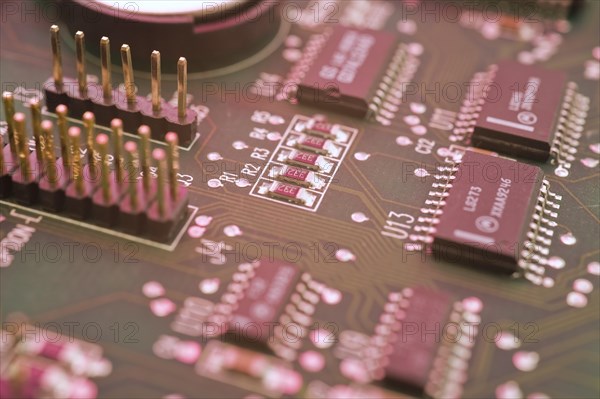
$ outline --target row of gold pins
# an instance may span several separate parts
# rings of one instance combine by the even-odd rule
[[[112,89],[110,43],[109,38],[105,36],[100,39],[101,73],[102,89],[105,100],[111,101],[113,94]],[[124,86],[128,104],[133,104],[137,102],[133,67],[130,46],[124,43],[121,47],[121,60],[124,78]],[[87,98],[87,79],[85,55],[85,34],[81,31],[77,31],[75,35],[77,76],[79,95],[83,98]],[[57,89],[62,91],[63,83],[63,73],[60,34],[60,28],[56,25],[52,25],[50,29],[53,60],[53,79]],[[153,111],[158,113],[161,109],[161,59],[160,52],[155,50],[151,54],[151,95]],[[185,57],[180,57],[177,64],[177,98],[178,116],[183,119],[186,115],[187,97],[187,61]]]
[[[111,133],[113,145],[113,155],[115,162],[115,180],[120,184],[124,182],[125,169],[142,172],[142,185],[145,192],[149,195],[151,190],[150,147],[151,130],[146,124],[139,127],[141,163],[136,143],[130,140],[123,145],[123,127],[121,119],[114,119],[111,123]],[[64,105],[59,105],[56,110],[63,170],[71,173],[78,195],[85,195],[83,167],[80,153],[81,129],[75,126],[69,127],[67,122],[68,108]],[[39,165],[44,164],[50,186],[55,188],[59,181],[58,171],[54,151],[54,124],[48,120],[42,120],[41,110],[39,100],[33,98],[29,103],[34,136],[36,158]],[[170,131],[166,136],[168,151],[159,148],[152,151],[152,157],[156,165],[157,183],[157,199],[161,216],[165,213],[165,181],[169,181],[169,192],[172,200],[177,201],[178,191],[177,175],[179,171],[178,136]],[[87,111],[82,117],[86,140],[87,162],[91,173],[95,173],[98,158],[100,162],[100,176],[104,199],[107,203],[115,193],[112,192],[109,179],[111,174],[108,150],[109,137],[105,134],[99,134],[94,140],[95,118],[93,113]],[[32,177],[32,167],[30,163],[25,113],[14,112],[14,99],[12,93],[4,92],[2,97],[7,120],[10,126],[9,143],[13,159],[18,159],[21,175],[26,182]],[[133,206],[137,207],[137,179],[129,179],[128,191]],[[0,151],[0,162],[3,175],[5,172],[4,151]],[[0,136],[0,147],[4,147]],[[122,147],[125,151],[125,159],[122,153]]]

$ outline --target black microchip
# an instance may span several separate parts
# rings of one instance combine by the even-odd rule
[[[563,19],[575,15],[584,3],[584,0],[481,0],[462,0],[466,8],[472,12],[474,10],[488,14],[493,9],[495,14],[502,16],[506,19],[510,19],[516,21],[529,21],[536,22],[545,19]],[[445,0],[448,1],[456,1],[454,0]]]
[[[369,106],[378,88],[379,83],[397,48],[397,42],[394,35],[384,32],[344,27],[335,27],[331,35],[309,70],[300,82],[298,89],[298,100],[302,103],[324,108],[358,117],[365,117],[369,110]]]
[[[511,272],[517,271],[521,252],[526,249],[524,245],[543,182],[543,173],[539,167],[470,151],[466,151],[459,166],[438,222],[435,226],[433,248],[435,253],[451,261],[459,262],[482,268],[494,267]]]
[[[566,73],[549,70],[536,66],[527,66],[511,61],[499,64],[492,82],[487,86],[483,104],[478,116],[471,140],[474,146],[536,160],[544,161],[551,155],[551,149],[555,136],[566,87]]]
[[[402,326],[395,340],[391,353],[388,358],[388,364],[384,367],[385,378],[387,382],[404,386],[416,391],[420,394],[425,390],[434,361],[437,355],[439,346],[443,340],[443,332],[448,321],[452,306],[451,296],[443,292],[425,288],[414,288],[408,299],[409,305],[401,322]]]
[[[251,279],[242,299],[238,304],[236,309],[231,318],[229,328],[237,333],[236,339],[264,344],[268,344],[273,334],[280,317],[289,301],[289,297],[295,289],[300,277],[300,270],[295,266],[283,263],[263,261],[255,271],[255,276]]]

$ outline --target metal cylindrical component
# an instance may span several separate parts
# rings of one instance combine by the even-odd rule
[[[104,36],[100,41],[101,72],[102,84],[103,96],[105,100],[112,100],[112,88],[111,65],[110,42],[109,38]]]
[[[38,163],[42,163],[43,161],[42,145],[41,140],[42,140],[41,129],[41,108],[39,99],[35,98],[29,102],[31,113],[32,125],[35,144],[35,148],[36,156]]]
[[[133,68],[131,56],[131,50],[128,44],[123,44],[121,48],[121,56],[122,66],[124,78],[124,83],[127,101],[128,103],[133,104],[137,102],[136,95],[136,89],[135,85]]]
[[[72,174],[76,192],[79,196],[83,196],[85,193],[85,189],[84,180],[81,161],[80,148],[80,141],[81,131],[79,127],[73,126],[68,129],[68,133],[70,148],[72,163]]]
[[[122,155],[123,139],[123,125],[121,119],[113,119],[111,122],[111,126],[113,145],[113,154],[115,162],[115,178],[118,185],[123,184],[123,159]]]
[[[110,164],[108,156],[108,145],[109,139],[107,135],[103,134],[99,134],[96,138],[96,144],[98,151],[100,159],[101,164],[100,174],[101,172],[101,188],[104,202],[107,203],[111,200],[110,179]]]
[[[151,132],[149,127],[145,125],[141,125],[138,130],[138,134],[140,138],[140,145],[141,165],[143,186],[145,193],[149,193],[151,184],[150,181],[150,142]]]
[[[54,82],[57,90],[62,91],[63,81],[63,75],[62,60],[60,38],[59,34],[61,29],[56,25],[52,25],[50,29],[51,37],[51,42],[53,61],[52,71],[53,77]]]
[[[169,186],[171,198],[176,201],[178,193],[178,175],[180,167],[179,166],[178,135],[172,132],[168,132],[165,137],[165,140],[168,146],[167,163],[168,174],[169,178]]]
[[[153,158],[155,162],[157,170],[157,206],[159,215],[162,217],[166,214],[166,204],[165,189],[166,171],[166,167],[167,159],[165,151],[161,149],[154,149],[152,153]]]

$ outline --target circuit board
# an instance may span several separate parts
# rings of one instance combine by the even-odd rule
[[[190,22],[182,16],[163,21],[161,13],[191,13],[187,10],[147,9],[149,2],[22,1],[1,1],[0,67],[3,97],[0,273],[2,334],[0,391],[2,398],[423,398],[597,398],[600,394],[600,213],[599,157],[600,1],[579,1],[240,1],[243,6],[194,16],[194,34],[166,30]],[[222,21],[251,9],[259,14],[239,16],[232,26]],[[83,176],[94,165],[100,167],[97,180]],[[48,171],[64,164],[65,179]],[[180,1],[171,6],[184,8],[197,1]]]

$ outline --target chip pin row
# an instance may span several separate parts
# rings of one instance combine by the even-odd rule
[[[113,90],[111,64],[110,41],[108,37],[101,37],[100,42],[101,87],[97,87],[89,83],[86,66],[85,34],[81,31],[75,32],[76,62],[77,77],[74,81],[63,76],[60,30],[57,25],[52,25],[50,29],[52,56],[52,77],[44,86],[47,109],[53,111],[62,104],[70,108],[72,116],[81,119],[86,112],[94,112],[98,123],[107,127],[114,118],[121,119],[126,131],[135,133],[139,125],[148,125],[151,129],[154,139],[164,140],[165,132],[174,132],[183,144],[189,144],[196,132],[197,114],[188,108],[187,99],[187,60],[181,56],[177,62],[177,103],[174,108],[161,98],[161,57],[159,51],[153,51],[150,56],[151,76],[151,101],[137,95],[131,51],[129,44],[123,44],[120,49],[120,58],[124,77],[122,87],[124,99],[119,89]],[[76,90],[70,90],[71,85],[76,86]]]

